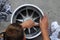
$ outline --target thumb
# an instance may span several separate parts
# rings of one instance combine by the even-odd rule
[[[42,19],[41,20],[40,18],[39,23],[41,23]]]

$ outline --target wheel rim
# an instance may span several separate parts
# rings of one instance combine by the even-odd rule
[[[39,18],[42,18],[43,14],[43,12],[36,7],[34,6],[36,5],[27,4],[25,4],[21,6],[16,9],[12,15],[11,19],[11,23],[21,23],[28,20],[28,19],[32,19],[37,25],[39,21]],[[40,35],[41,33],[40,29],[38,28],[40,27],[35,27],[35,26],[31,28],[24,29],[25,34],[27,39],[31,39],[36,37]]]

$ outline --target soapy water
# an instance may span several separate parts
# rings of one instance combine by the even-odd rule
[[[51,29],[52,33],[50,37],[51,40],[60,40],[60,35],[59,37],[60,33],[60,26],[57,21],[55,21],[51,23]]]

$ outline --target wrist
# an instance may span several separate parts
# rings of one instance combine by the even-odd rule
[[[21,28],[25,28],[26,27],[22,24],[19,24],[23,27]]]
[[[42,34],[43,40],[50,40],[49,35],[49,34],[48,30],[44,29],[45,30],[41,30]]]
[[[48,29],[48,25],[43,26],[45,25],[40,25],[40,29],[43,30],[47,30]]]

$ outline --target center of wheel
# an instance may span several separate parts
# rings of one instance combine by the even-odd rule
[[[31,17],[27,17],[23,20],[26,21],[30,19],[32,20],[32,18]]]

